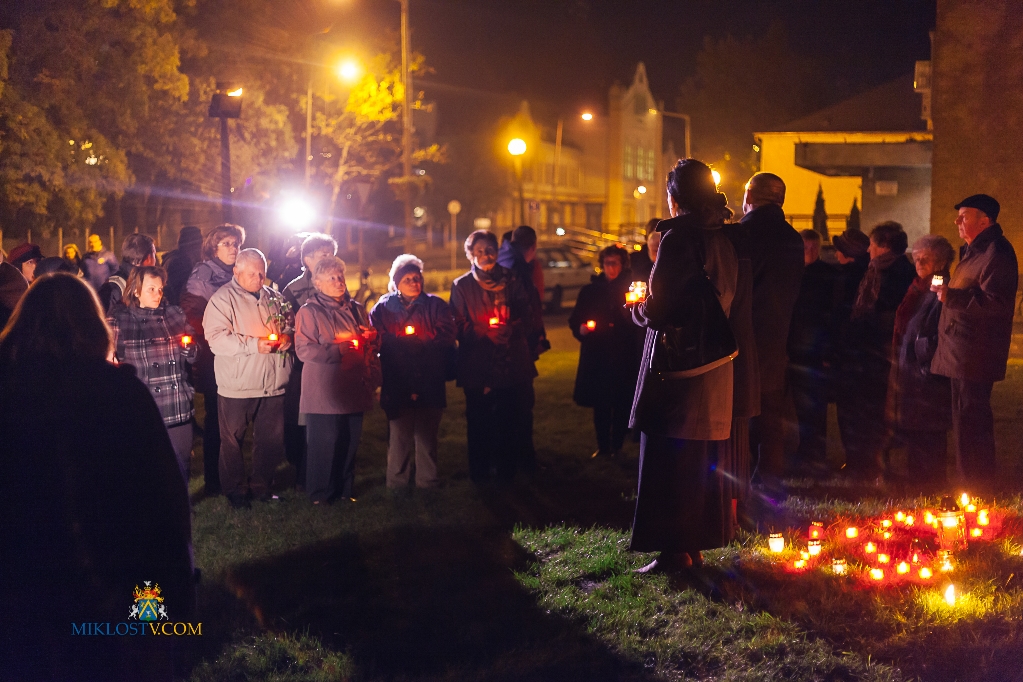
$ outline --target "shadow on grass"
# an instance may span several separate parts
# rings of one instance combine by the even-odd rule
[[[320,638],[329,648],[351,654],[362,677],[377,679],[414,678],[512,680],[542,679],[589,680],[652,679],[639,662],[625,660],[585,633],[580,625],[542,611],[514,578],[513,568],[526,566],[530,557],[507,535],[452,528],[406,526],[369,535],[350,535],[308,546],[277,556],[232,568],[226,583],[266,628],[289,631],[300,629]]]

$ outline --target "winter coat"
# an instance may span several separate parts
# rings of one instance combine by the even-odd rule
[[[932,373],[929,369],[938,346],[939,324],[942,306],[935,293],[925,289],[920,297],[907,297],[906,305],[914,305],[915,310],[899,310],[900,314],[910,317],[905,330],[896,340],[889,384],[889,422],[899,429],[914,431],[947,431],[951,424],[951,389],[949,379]],[[918,282],[913,285],[929,286],[929,282]]]
[[[915,267],[906,255],[897,255],[890,264],[880,271],[880,287],[877,298],[869,310],[859,313],[855,303],[848,329],[848,337],[847,341],[854,353],[852,360],[867,363],[888,363],[892,356],[892,343],[895,324],[896,312],[910,286],[916,277]],[[863,296],[865,287],[869,284],[870,264],[868,271],[861,282],[858,296]]]
[[[545,326],[543,320],[543,311],[544,281],[542,267],[539,261],[535,259],[528,263],[522,254],[509,240],[500,247],[497,264],[514,272],[516,277],[526,290],[530,301],[531,326],[532,330],[527,337],[528,344],[534,354],[534,361],[545,349],[539,349],[540,340],[546,338]]]
[[[235,278],[213,293],[202,319],[207,341],[214,355],[214,366],[218,395],[229,398],[258,398],[282,395],[287,385],[293,361],[290,353],[258,353],[258,341],[274,333],[280,335],[292,333],[292,325],[283,296],[266,286],[262,286],[257,296],[242,288]],[[279,321],[276,316],[285,316],[284,321]]]
[[[792,363],[805,367],[820,368],[831,358],[835,319],[836,293],[838,273],[833,266],[818,259],[804,268],[799,295],[794,307],[788,342],[788,354]]]
[[[86,253],[81,264],[81,268],[84,274],[84,279],[97,291],[116,273],[120,265],[113,252],[105,250],[100,252],[91,251]]]
[[[100,360],[48,361],[35,360],[0,366],[0,495],[6,506],[0,521],[0,647],[3,679],[107,680],[171,679],[169,666],[161,675],[151,668],[159,659],[149,647],[138,647],[138,637],[72,637],[72,623],[112,623],[126,622],[134,590],[148,580],[160,586],[168,615],[175,622],[194,622],[194,584],[189,549],[191,538],[188,494],[166,428],[149,390],[128,371]]]
[[[636,327],[631,318],[631,313],[625,306],[625,297],[631,283],[631,271],[625,270],[615,280],[609,281],[603,274],[592,277],[591,283],[581,288],[568,323],[573,335],[580,341],[579,361],[573,397],[577,404],[584,407],[592,407],[613,402],[616,395],[634,393],[639,362]],[[579,329],[588,321],[596,322],[595,328],[584,336]]]
[[[382,383],[380,401],[389,418],[395,418],[400,409],[409,407],[440,408],[446,407],[446,373],[448,364],[454,353],[457,333],[454,318],[447,303],[437,296],[422,293],[406,307],[397,291],[381,297],[371,312],[371,319],[380,336],[380,359],[382,370]],[[415,331],[411,334],[405,333],[410,325]]]
[[[295,278],[289,282],[283,291],[284,296],[292,306],[292,310],[297,311],[306,303],[310,296],[317,292],[313,284],[311,271],[305,270],[301,276]]]
[[[198,349],[194,341],[185,348],[181,342],[184,335],[194,336],[194,331],[188,323],[181,308],[164,304],[155,309],[142,308],[137,304],[115,306],[108,320],[115,337],[115,356],[120,363],[133,366],[139,379],[149,388],[166,426],[171,427],[188,423],[194,415],[193,399],[194,390],[189,381],[188,367],[196,358]]]
[[[970,244],[960,248],[960,261],[949,282],[939,324],[939,346],[931,365],[931,372],[952,378],[978,382],[992,382],[1004,379],[1012,332],[1015,299],[1018,282],[1018,264],[1013,246],[1003,235],[1001,227],[996,223],[986,229]]]
[[[737,291],[739,275],[739,260],[732,242],[721,221],[706,221],[693,213],[659,222],[657,228],[662,234],[656,261],[652,270],[648,298],[633,309],[633,321],[647,329],[643,355],[629,425],[644,432],[679,439],[704,440],[727,440],[730,436],[733,411],[734,381],[733,363],[729,362],[697,376],[684,378],[659,376],[648,372],[659,330],[682,323],[677,312],[677,303],[690,291],[695,279],[708,276],[718,293],[719,301],[727,316]]]
[[[130,262],[122,262],[117,270],[98,290],[97,295],[100,301],[101,308],[107,315],[111,315],[115,306],[120,306],[123,302],[124,288],[126,287],[127,281],[134,267]]]
[[[214,358],[205,336],[203,326],[203,317],[210,298],[220,287],[231,281],[233,276],[231,268],[214,259],[198,263],[192,270],[181,296],[180,305],[196,333],[199,354],[193,366],[193,383],[197,391],[205,393],[216,392],[217,387],[214,366]]]
[[[18,268],[6,262],[0,262],[0,331],[5,326],[21,297],[28,288],[28,282]]]
[[[799,234],[786,220],[782,208],[774,204],[767,204],[756,208],[743,216],[739,223],[748,230],[753,273],[753,325],[758,350],[761,390],[765,392],[776,392],[784,389],[788,361],[787,344],[793,310],[800,291],[804,262],[803,240]]]
[[[304,363],[300,403],[300,411],[305,414],[351,414],[364,412],[372,409],[374,392],[380,384],[380,365],[377,341],[367,342],[360,337],[357,349],[349,341],[361,333],[361,326],[369,327],[371,323],[363,306],[346,294],[340,302],[320,292],[315,292],[299,310],[296,319],[295,349],[299,359]]]
[[[535,313],[531,305],[529,293],[513,272],[508,272],[505,292],[506,310],[497,311],[495,293],[484,289],[475,279],[471,271],[453,280],[450,302],[458,333],[457,385],[467,389],[504,388],[531,381],[537,374],[534,363],[534,354],[528,339],[538,338]],[[511,334],[507,342],[498,344],[488,338],[489,320],[496,315],[510,326]]]
[[[167,281],[164,288],[164,299],[171,305],[180,305],[181,298],[186,289],[187,282],[198,261],[192,249],[188,248],[181,248],[180,243],[178,248],[168,253],[163,257],[162,265],[167,272]]]
[[[751,246],[746,227],[739,223],[725,224],[723,230],[730,240],[735,251],[738,263],[735,293],[728,311],[728,320],[737,345],[739,355],[732,361],[733,373],[733,419],[750,418],[761,414],[761,397],[759,361],[752,317],[753,293],[753,283]]]

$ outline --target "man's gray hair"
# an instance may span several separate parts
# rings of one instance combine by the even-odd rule
[[[912,251],[914,255],[921,251],[926,251],[933,255],[942,269],[948,268],[953,262],[955,258],[955,252],[954,248],[946,238],[940,235],[930,234],[925,234],[914,242]]]
[[[254,264],[259,263],[265,271],[267,264],[265,256],[259,249],[253,248],[248,248],[240,251],[237,256],[235,267],[241,267],[246,263]]]

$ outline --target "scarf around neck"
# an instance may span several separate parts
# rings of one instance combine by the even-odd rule
[[[888,252],[871,259],[858,291],[857,297],[853,307],[852,318],[856,319],[870,315],[873,311],[879,296],[883,277],[882,273],[894,264],[899,258],[905,258],[904,254],[896,254],[892,252]]]
[[[485,290],[491,292],[500,292],[504,290],[507,284],[509,270],[497,264],[489,271],[484,271],[472,263],[471,270],[472,276],[480,285]]]

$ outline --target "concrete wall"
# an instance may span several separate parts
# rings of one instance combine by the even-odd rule
[[[934,126],[931,231],[947,236],[954,244],[961,244],[954,222],[954,204],[968,195],[982,192],[994,196],[1002,205],[999,221],[1018,253],[1023,253],[1023,192],[1019,189],[1023,174],[1023,6],[1019,0],[938,0],[932,63],[932,111]]]
[[[868,234],[875,225],[884,221],[893,220],[902,224],[907,234],[910,247],[918,238],[930,232],[931,184],[931,171],[926,168],[878,168],[862,177],[863,201],[861,212],[861,229]],[[894,181],[898,183],[898,190],[896,195],[880,195],[875,191],[877,181]]]

